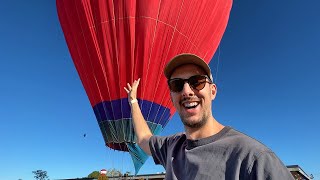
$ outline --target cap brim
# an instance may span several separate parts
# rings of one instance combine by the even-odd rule
[[[211,80],[213,80],[212,77],[210,68],[206,62],[201,58],[196,55],[192,54],[188,54],[186,53],[184,54],[180,54],[171,59],[164,69],[164,73],[167,79],[171,79],[170,78],[173,72],[176,68],[185,64],[194,64],[199,66],[204,70]]]

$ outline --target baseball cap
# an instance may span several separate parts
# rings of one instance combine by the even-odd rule
[[[167,79],[171,79],[170,78],[173,72],[177,67],[187,64],[193,64],[197,65],[203,69],[211,80],[213,83],[213,78],[212,76],[210,67],[208,65],[203,59],[196,55],[195,54],[183,53],[184,54],[180,54],[172,58],[167,64],[164,70],[164,73]]]

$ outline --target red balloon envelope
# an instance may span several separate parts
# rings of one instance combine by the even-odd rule
[[[209,63],[221,40],[227,24],[233,0],[57,0],[57,8],[60,22],[73,60],[94,111],[106,144],[110,148],[123,151],[129,151],[132,156],[137,172],[148,157],[136,144],[131,119],[131,114],[126,93],[123,88],[127,82],[131,83],[136,79],[141,78],[138,94],[138,100],[144,116],[153,134],[159,134],[175,111],[171,102],[163,70],[166,63],[173,57],[181,53],[194,53]]]

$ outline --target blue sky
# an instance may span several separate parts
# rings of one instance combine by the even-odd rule
[[[114,168],[134,172],[129,155],[105,148],[94,114],[69,54],[57,16],[55,1],[31,1],[4,1],[0,3],[0,144],[0,179],[12,180],[19,179],[33,179],[32,171],[39,169],[46,170],[51,179],[84,177],[95,170]],[[298,164],[308,174],[313,174],[316,179],[320,179],[320,133],[320,51],[319,47],[320,37],[320,1],[316,0],[303,1],[299,0],[241,1],[235,0],[227,29],[219,48],[210,65],[217,75],[218,95],[213,104],[213,115],[223,124],[231,126],[261,141],[273,150],[286,165]],[[175,115],[163,132],[164,136],[183,130],[179,117]],[[150,157],[139,173],[154,173],[164,171],[162,167],[155,165]],[[83,133],[88,134],[84,139]]]

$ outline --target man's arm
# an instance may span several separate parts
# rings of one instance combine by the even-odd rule
[[[128,82],[128,87],[126,88],[125,86],[125,89],[128,94],[128,100],[130,104],[131,108],[132,118],[134,128],[136,136],[137,136],[137,141],[138,145],[144,150],[144,152],[151,156],[151,153],[149,145],[149,141],[152,134],[143,116],[137,100],[136,93],[137,95],[137,89],[140,81],[140,77],[139,79],[134,81],[132,85],[132,87]]]

